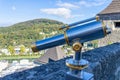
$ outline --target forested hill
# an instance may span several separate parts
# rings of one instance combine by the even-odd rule
[[[10,45],[19,45],[23,44],[24,45],[27,47],[29,47],[31,43],[37,40],[39,40],[53,35],[61,33],[61,31],[59,31],[59,28],[64,25],[63,23],[58,21],[47,19],[33,19],[35,20],[31,20],[15,24],[11,26],[7,27],[0,27],[0,47],[6,47]]]

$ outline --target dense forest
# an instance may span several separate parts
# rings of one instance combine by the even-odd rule
[[[52,36],[63,32],[58,29],[65,24],[62,24],[64,23],[58,21],[47,19],[33,19],[35,20],[31,20],[15,24],[11,26],[7,27],[0,27],[0,48],[4,48],[9,46],[12,45],[10,46],[25,45],[26,47],[30,47],[31,43],[36,41],[37,40],[38,40]]]

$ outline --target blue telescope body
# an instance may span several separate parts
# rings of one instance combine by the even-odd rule
[[[57,35],[49,38],[47,38],[43,40],[36,41],[32,46],[33,53],[34,52],[35,52],[46,49],[57,46],[62,45],[68,43],[66,44],[73,45],[71,44],[75,41],[73,40],[79,40],[80,43],[83,43],[88,41],[95,40],[101,38],[102,38],[108,34],[111,33],[111,30],[101,22],[96,20],[96,18],[92,18],[85,20],[75,23],[68,25],[67,27],[69,26],[69,29],[66,29],[65,33],[64,31],[64,34]],[[62,29],[66,28],[65,26],[64,26],[62,27],[60,28]],[[75,27],[72,27],[73,26]]]
[[[62,26],[60,29],[60,30],[66,28],[67,27],[68,28],[76,25],[85,23],[89,21],[91,21],[97,19],[96,17],[92,17],[92,18],[87,19],[77,22],[70,24],[66,26]]]

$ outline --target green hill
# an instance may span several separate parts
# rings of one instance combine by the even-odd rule
[[[6,47],[10,45],[19,45],[23,44],[27,47],[28,47],[32,44],[31,43],[44,38],[49,37],[53,35],[61,33],[61,31],[57,30],[63,25],[64,25],[63,23],[58,21],[47,19],[33,19],[35,20],[31,20],[15,24],[11,26],[7,27],[0,27],[0,46],[1,48]]]

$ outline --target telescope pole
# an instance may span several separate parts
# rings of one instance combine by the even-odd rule
[[[66,60],[66,64],[70,69],[69,73],[68,71],[66,75],[66,80],[93,80],[93,75],[89,73],[83,71],[83,69],[85,69],[88,65],[88,61],[83,59],[82,58],[82,52],[81,54],[83,43],[82,44],[78,41],[75,41],[72,46],[73,50],[75,51],[75,55],[74,55],[73,59],[70,59]]]
[[[73,47],[73,49],[75,52],[74,57],[73,55],[73,59],[77,65],[78,63],[79,65],[79,62],[82,58],[82,52],[81,54],[83,44],[76,43]],[[72,70],[71,68],[71,72],[75,74],[77,74],[81,73],[81,70]],[[75,48],[76,46],[76,50]],[[77,49],[78,48],[80,49]],[[81,75],[80,74],[80,76],[81,76]]]

